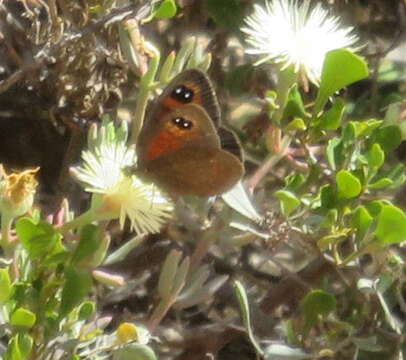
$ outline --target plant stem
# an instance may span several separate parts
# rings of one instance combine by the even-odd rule
[[[152,44],[146,43],[152,55],[149,65],[148,70],[142,77],[140,83],[139,91],[137,97],[136,106],[134,116],[132,122],[132,126],[130,144],[135,144],[143,124],[145,116],[145,113],[150,93],[158,68],[160,61],[160,53]]]
[[[287,102],[290,89],[294,85],[297,80],[297,75],[292,67],[280,71],[277,88],[277,97],[275,101],[277,108],[272,116],[272,123],[266,133],[265,138],[268,149],[273,152],[248,181],[248,188],[252,191],[265,176],[273,166],[281,160],[287,153],[291,140],[290,136],[286,135],[282,138],[281,122]]]
[[[281,141],[280,145],[281,147],[279,152],[270,155],[266,161],[259,167],[248,181],[247,184],[249,191],[253,191],[261,180],[262,180],[272,167],[280,161],[284,157],[288,150],[291,140],[290,136],[286,135]]]
[[[172,296],[170,299],[166,299],[166,300],[162,299],[154,311],[150,318],[148,325],[148,330],[152,333],[156,328],[158,326],[162,319],[170,309],[174,302],[174,298]]]
[[[10,235],[11,225],[13,221],[13,217],[6,216],[8,215],[6,214],[2,214],[1,219],[1,241],[0,243],[7,258],[11,258],[13,254],[13,243],[11,238],[10,240]]]
[[[96,216],[95,215],[94,210],[91,209],[82,214],[71,221],[67,222],[60,226],[56,228],[59,233],[65,233],[69,231],[80,227],[90,223],[93,221],[97,220]]]

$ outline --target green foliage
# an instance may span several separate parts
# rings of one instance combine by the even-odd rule
[[[355,176],[346,170],[341,170],[336,174],[336,179],[339,197],[346,199],[357,197],[360,193],[362,188],[360,180]]]
[[[51,225],[42,220],[37,222],[29,218],[21,218],[16,225],[16,230],[19,237],[29,256],[34,259],[43,258],[48,258],[63,250],[61,242],[61,235],[57,233]]]
[[[314,109],[314,113],[317,114],[322,110],[329,97],[333,95],[337,91],[355,82],[363,79],[367,77],[369,73],[368,67],[364,59],[348,50],[345,49],[331,50],[326,56],[323,67],[320,86],[317,97]]]
[[[60,318],[65,317],[65,316],[84,300],[91,287],[92,283],[91,276],[88,271],[75,268],[71,266],[66,269],[64,274],[66,279],[65,284],[62,291],[61,302],[59,313]]]
[[[396,158],[399,147],[406,136],[402,87],[385,91],[386,81],[396,82],[405,77],[402,71],[384,64],[370,71],[378,76],[369,78],[369,69],[365,59],[348,49],[331,50],[325,57],[319,84],[308,82],[305,67],[279,62],[258,68],[244,52],[243,20],[253,2],[240,0],[177,1],[157,0],[143,2],[145,14],[136,14],[131,3],[91,0],[90,25],[80,28],[76,12],[64,25],[75,23],[73,34],[54,34],[70,55],[78,46],[70,40],[87,36],[96,25],[114,39],[114,49],[120,47],[118,54],[110,50],[107,38],[97,43],[97,53],[84,60],[59,64],[32,59],[34,70],[46,77],[55,68],[64,70],[51,76],[64,82],[64,92],[82,84],[66,83],[71,66],[79,75],[84,75],[78,64],[89,63],[99,71],[84,83],[95,93],[107,89],[97,100],[84,95],[83,103],[96,107],[74,112],[75,102],[62,91],[70,115],[88,114],[95,118],[102,113],[109,113],[101,127],[90,125],[88,149],[94,151],[104,136],[109,142],[109,155],[122,150],[114,140],[121,139],[125,145],[136,145],[138,133],[144,121],[152,121],[148,101],[156,97],[174,77],[193,67],[207,73],[213,56],[203,45],[208,39],[215,56],[212,81],[227,124],[238,134],[245,153],[246,174],[234,188],[215,199],[177,199],[176,212],[159,235],[131,234],[125,221],[126,193],[114,199],[97,188],[88,202],[82,193],[71,195],[56,213],[45,216],[40,209],[40,193],[29,216],[14,218],[1,213],[0,304],[0,346],[1,360],[50,359],[98,360],[103,358],[145,360],[186,356],[196,349],[196,359],[216,352],[225,359],[245,335],[252,352],[265,359],[357,358],[405,358],[404,325],[397,316],[404,308],[404,243],[406,239],[405,201],[399,190],[406,180],[404,165]],[[204,40],[186,37],[176,26],[192,19],[197,23],[200,18],[208,30]],[[137,98],[124,101],[115,108],[104,107],[104,99],[132,92],[131,83]],[[124,316],[109,309],[121,308],[124,303],[129,318],[143,319],[146,328],[125,322],[115,326]],[[52,112],[52,124],[66,108],[59,103],[41,107],[41,113]],[[54,48],[39,48],[50,39],[37,39],[33,53],[56,57]],[[207,94],[195,88],[205,116],[215,110],[205,104]],[[123,166],[118,175],[134,181],[142,170],[134,164],[134,179]],[[114,79],[113,89],[99,79],[105,74]],[[167,343],[174,329],[182,341]],[[142,219],[153,206],[153,201],[139,212]],[[155,106],[158,121],[168,114]],[[237,302],[229,296],[232,277]],[[132,139],[128,140],[127,124],[130,119]],[[41,12],[34,3],[31,16]],[[106,53],[112,56],[93,66]],[[203,10],[204,14],[189,12],[189,8]],[[119,21],[118,34],[110,25]],[[40,21],[33,26],[45,31]],[[5,178],[0,170],[0,189]],[[114,63],[114,71],[103,66]],[[20,86],[31,82],[31,74]],[[149,345],[150,332],[156,341]],[[118,164],[108,163],[109,171]],[[49,98],[48,92],[37,98]],[[243,326],[244,332],[232,330]],[[15,50],[10,42],[10,54]],[[15,74],[25,74],[25,68]],[[209,139],[217,141],[215,133]]]
[[[243,14],[242,11],[242,4],[241,0],[208,0],[207,3],[208,12],[211,18],[219,25],[227,28],[232,30],[236,30],[241,24]]]
[[[3,269],[0,269],[0,304],[4,304],[10,297],[12,293],[12,285],[10,279],[8,267]]]
[[[137,344],[130,344],[114,352],[113,359],[116,360],[158,360],[153,350],[149,347],[145,345]]]
[[[163,0],[155,11],[154,16],[159,19],[164,19],[171,18],[175,16],[177,12],[177,8],[175,0]]]
[[[343,117],[345,113],[345,102],[340,98],[336,98],[331,108],[327,111],[323,113],[319,120],[317,127],[321,130],[334,130],[338,129],[342,121]]]
[[[18,326],[22,327],[31,328],[35,323],[36,319],[36,315],[30,311],[26,309],[22,308],[18,308],[11,316],[10,320],[10,324],[14,326]]]
[[[399,208],[395,206],[391,205],[383,205],[381,210],[378,216],[378,222],[375,234],[377,238],[381,243],[386,244],[392,244],[399,243],[406,240],[406,216],[404,212]]]
[[[7,358],[11,360],[23,360],[28,359],[32,349],[33,345],[33,340],[31,336],[25,333],[19,333],[12,338],[10,342],[9,348],[7,354]]]
[[[284,215],[287,216],[296,209],[300,204],[300,200],[292,193],[288,191],[284,190],[280,190],[275,193],[275,196],[277,196],[281,202],[281,210]]]
[[[330,313],[336,310],[336,301],[335,296],[323,290],[313,290],[306,295],[302,302],[303,311],[305,315],[305,319],[307,326],[314,326],[319,316],[324,317]]]

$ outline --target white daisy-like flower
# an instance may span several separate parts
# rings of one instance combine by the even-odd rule
[[[282,70],[292,65],[296,73],[302,71],[312,83],[317,85],[320,80],[323,63],[326,53],[334,49],[347,48],[355,50],[354,46],[358,40],[351,27],[342,27],[338,16],[332,16],[318,3],[311,8],[309,0],[304,0],[300,6],[297,0],[266,0],[264,6],[254,5],[254,12],[245,19],[245,26],[241,29],[247,36],[246,42],[251,46],[245,53],[264,56],[256,63],[259,64],[270,60],[283,65]]]
[[[88,140],[88,150],[82,152],[82,166],[71,168],[71,173],[84,187],[86,191],[97,194],[97,207],[96,211],[102,219],[103,213],[108,218],[119,218],[121,227],[123,226],[126,217],[130,219],[132,229],[139,233],[151,233],[158,232],[161,226],[171,215],[173,205],[154,184],[145,182],[135,175],[127,174],[123,170],[134,165],[136,158],[134,147],[127,146],[127,138],[128,132],[125,123],[119,128],[115,128],[112,122],[102,124],[99,131],[95,125],[90,129]]]

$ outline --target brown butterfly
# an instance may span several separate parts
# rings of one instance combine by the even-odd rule
[[[183,72],[174,78],[157,100],[152,109],[151,115],[145,122],[137,141],[138,169],[150,179],[169,192],[179,195],[192,195],[205,197],[223,193],[233,187],[241,178],[244,173],[241,150],[235,135],[230,131],[220,126],[220,109],[211,82],[204,73],[196,69],[191,69]]]

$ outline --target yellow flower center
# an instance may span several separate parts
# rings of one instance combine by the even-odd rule
[[[128,342],[132,340],[137,340],[138,338],[138,334],[136,326],[131,323],[125,322],[120,324],[117,330],[117,339],[120,344],[123,344]]]

